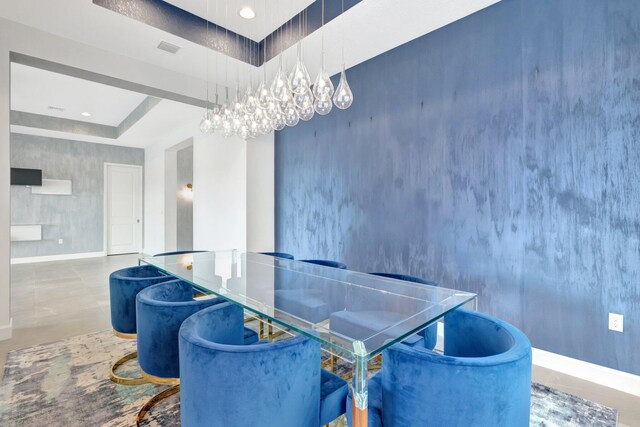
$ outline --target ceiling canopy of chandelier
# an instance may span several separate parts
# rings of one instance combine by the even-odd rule
[[[303,60],[303,52],[302,39],[297,42],[297,58],[293,68],[288,74],[283,67],[282,53],[279,54],[277,71],[272,80],[268,81],[266,71],[266,45],[263,50],[265,57],[263,65],[263,77],[258,87],[254,90],[250,80],[243,95],[238,84],[236,88],[236,100],[230,100],[226,81],[226,100],[221,106],[218,102],[217,84],[214,104],[211,109],[209,102],[208,63],[208,48],[207,52],[207,106],[200,124],[200,131],[207,134],[219,132],[227,138],[236,135],[246,140],[277,130],[281,130],[288,126],[295,126],[301,121],[310,121],[316,114],[325,115],[330,113],[334,105],[339,109],[347,109],[352,105],[353,95],[346,77],[344,62],[344,36],[343,34],[342,67],[339,83],[335,88],[325,68],[324,61],[324,34],[322,34],[321,67],[313,84]],[[324,24],[324,0],[322,0],[322,31]],[[301,17],[299,25],[306,25]],[[344,12],[344,0],[341,7]]]

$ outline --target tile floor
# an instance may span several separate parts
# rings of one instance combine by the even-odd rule
[[[108,277],[112,271],[137,264],[138,254],[63,261],[11,265],[11,295],[12,301],[13,335],[12,339],[0,342],[0,376],[3,372],[6,354],[12,350],[92,332],[111,328],[110,323]]]
[[[12,265],[12,310],[14,330],[12,339],[0,342],[0,376],[3,371],[6,354],[12,350],[110,328],[108,276],[112,271],[129,266],[137,265],[138,254],[54,262]],[[619,410],[619,426],[623,427],[640,426],[640,398],[601,386],[554,371],[533,366],[533,380],[569,393],[615,408]]]

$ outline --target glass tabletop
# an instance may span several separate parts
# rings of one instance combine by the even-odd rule
[[[476,294],[399,280],[269,256],[255,253],[230,250],[157,257],[142,257],[142,262],[152,265],[170,275],[190,283],[201,290],[209,292],[235,303],[275,324],[320,341],[324,349],[333,354],[351,361],[373,358],[390,345],[403,340],[433,323],[450,311],[474,299]]]

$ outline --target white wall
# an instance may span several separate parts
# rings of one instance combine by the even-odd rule
[[[274,191],[275,166],[274,161],[274,134],[269,134],[248,142],[247,149],[247,250],[252,252],[273,251],[275,247],[275,214]]]
[[[188,124],[174,135],[145,149],[145,252],[149,254],[174,250],[172,237],[175,232],[175,218],[169,208],[171,197],[175,198],[175,181],[171,177],[175,172],[166,168],[167,164],[175,164],[172,150],[183,145],[173,146],[173,142],[192,137],[194,149],[193,192],[193,211],[194,249],[205,250],[215,250],[234,249],[256,251],[272,251],[274,246],[274,133],[246,142],[236,137],[226,138],[219,134],[202,135],[194,124]]]
[[[222,250],[227,249],[237,249],[244,250],[246,246],[246,208],[247,164],[246,159],[248,143],[237,137],[226,138],[218,134],[212,135],[199,135],[194,138],[194,194],[193,199],[194,249]]]
[[[12,51],[56,62],[140,84],[197,98],[202,96],[203,82],[183,74],[170,71],[127,57],[119,55],[66,39],[0,18],[0,339],[11,338],[10,260],[10,168],[9,162],[10,108],[10,72],[9,53]],[[162,234],[162,228],[152,228],[153,232],[149,234],[149,226],[145,224],[146,236],[151,237],[154,233]]]
[[[9,52],[12,47],[11,39],[2,21],[0,19],[0,340],[9,339],[12,333],[10,303],[11,299],[10,292],[10,120],[10,73]]]
[[[191,138],[193,134],[197,130],[200,117],[194,117],[193,121],[182,126],[163,139],[151,145],[145,149],[145,190],[144,213],[144,238],[143,253],[154,254],[167,251],[175,250],[176,218],[170,214],[176,210],[171,208],[171,200],[175,201],[175,187],[176,165],[175,152],[181,148],[192,143]],[[173,176],[173,184],[169,178],[168,175]],[[169,212],[168,217],[165,212]]]
[[[177,190],[177,151],[169,149],[164,152],[164,171],[165,169],[164,179],[164,252],[177,250],[177,200],[176,196]]]

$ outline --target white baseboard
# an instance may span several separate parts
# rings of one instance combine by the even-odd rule
[[[7,340],[12,338],[12,318],[10,318],[9,324],[1,326],[0,327],[0,341],[2,341]]]
[[[640,397],[640,376],[598,365],[553,353],[535,348],[533,348],[533,364],[548,369],[578,378]]]
[[[85,253],[65,254],[33,257],[11,258],[11,264],[19,264],[30,263],[43,262],[58,261],[79,259],[101,257],[106,256],[105,252],[89,252]]]
[[[636,396],[640,397],[640,376],[598,365],[532,347],[533,365],[548,369],[591,382],[606,387]],[[438,333],[436,349],[443,351],[444,333],[444,324],[438,321]]]

